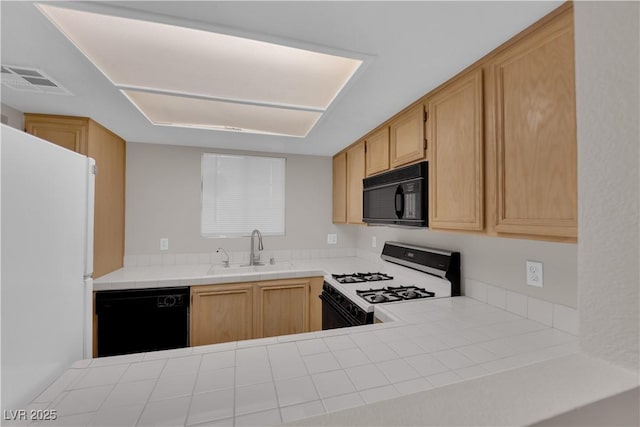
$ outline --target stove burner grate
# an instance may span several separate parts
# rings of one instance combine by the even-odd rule
[[[375,281],[391,280],[394,278],[393,277],[383,273],[375,272],[377,273],[359,273],[360,276],[364,278],[366,282]]]
[[[367,273],[340,274],[332,274],[333,278],[340,283],[354,283],[374,281],[392,280],[393,277],[383,273],[378,272],[374,273],[367,272]]]
[[[334,279],[340,283],[354,283],[365,282],[366,280],[360,276],[360,273],[354,273],[352,274],[344,274],[340,275],[338,274],[334,274],[332,275]]]
[[[407,286],[393,287],[389,286],[384,288],[364,290],[356,290],[357,295],[358,295],[370,303],[374,304],[381,303],[424,298],[430,298],[435,296],[435,293],[422,288],[419,288],[415,286]]]

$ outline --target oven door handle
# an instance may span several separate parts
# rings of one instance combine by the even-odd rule
[[[353,326],[357,326],[362,325],[354,317],[341,307],[337,304],[329,297],[323,292],[319,297],[323,302],[328,304],[331,308],[338,312],[345,320]]]

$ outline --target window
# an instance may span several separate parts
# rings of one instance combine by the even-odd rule
[[[253,229],[259,229],[263,235],[285,235],[285,174],[286,162],[284,158],[272,157],[246,156],[203,153],[202,158],[202,205],[201,234],[206,237],[231,237],[248,236]]]

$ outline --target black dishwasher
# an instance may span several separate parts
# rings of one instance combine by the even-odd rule
[[[100,357],[178,348],[189,346],[189,287],[175,287],[173,288],[161,288],[115,291],[101,291],[96,293],[97,337],[97,356]]]

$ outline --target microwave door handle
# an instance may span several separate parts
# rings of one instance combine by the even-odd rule
[[[400,219],[404,217],[404,194],[403,187],[404,186],[400,185],[396,188],[395,195],[395,210],[396,216]]]

